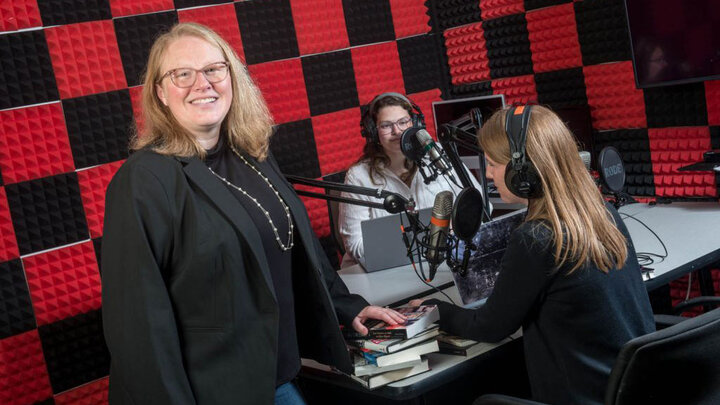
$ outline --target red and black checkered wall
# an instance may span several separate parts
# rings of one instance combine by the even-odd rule
[[[677,172],[677,167],[700,160],[701,152],[720,145],[720,82],[710,82],[645,90],[635,89],[622,0],[585,0],[580,2],[545,0],[256,0],[234,2],[213,0],[15,0],[0,2],[0,404],[59,403],[106,403],[109,356],[101,333],[99,256],[106,185],[127,156],[128,136],[134,124],[142,127],[138,87],[149,47],[157,33],[179,21],[196,21],[217,30],[247,63],[278,125],[271,147],[284,172],[316,178],[346,169],[359,156],[363,143],[358,131],[361,109],[377,92],[392,91],[407,93],[423,109],[432,129],[432,100],[502,93],[512,102],[535,101],[552,106],[590,105],[596,144],[618,146],[628,166],[629,192],[643,196],[717,197],[717,180],[710,174]],[[325,201],[305,199],[316,233],[332,252]]]

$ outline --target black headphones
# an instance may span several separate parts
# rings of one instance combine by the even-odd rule
[[[413,127],[424,127],[425,125],[424,116],[419,107],[405,96],[399,93],[393,92],[386,92],[378,95],[370,102],[366,111],[362,115],[360,123],[361,133],[368,143],[379,143],[379,139],[376,124],[372,116],[372,112],[374,109],[376,103],[380,100],[387,97],[394,97],[402,100],[406,102],[411,106],[413,111],[410,114]]]
[[[505,127],[509,142],[511,159],[506,166],[505,177],[505,184],[509,191],[522,198],[536,198],[542,195],[542,184],[536,168],[528,158],[526,154],[526,146],[527,132],[532,106],[530,105],[511,107],[506,114]]]

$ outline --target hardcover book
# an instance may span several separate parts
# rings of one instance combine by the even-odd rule
[[[368,329],[368,334],[364,336],[349,328],[343,329],[346,339],[354,340],[357,339],[408,339],[413,337],[426,329],[433,323],[439,320],[439,311],[435,305],[423,305],[416,307],[407,306],[394,309],[407,317],[405,324],[389,325],[382,321],[378,320],[370,320],[364,324]]]
[[[438,336],[440,334],[438,324],[432,324],[429,328],[423,331],[419,334],[409,339],[381,339],[357,340],[349,341],[348,344],[361,348],[383,353],[394,353],[417,344]]]
[[[355,381],[359,383],[368,389],[374,389],[384,385],[428,371],[430,368],[427,360],[423,360],[418,364],[409,368],[405,368],[371,376],[364,376],[360,377],[352,375],[350,377]]]
[[[400,369],[413,367],[421,363],[422,359],[418,356],[409,361],[382,367],[377,366],[377,364],[370,363],[365,357],[360,354],[355,354],[353,357],[354,362],[353,367],[353,375],[360,377],[379,374]]]
[[[375,364],[381,367],[398,364],[416,359],[421,355],[436,352],[440,349],[439,348],[437,340],[432,340],[411,347],[401,351],[389,354],[373,351],[366,349],[357,349],[370,364]]]

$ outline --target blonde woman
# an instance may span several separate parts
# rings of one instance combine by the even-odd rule
[[[150,52],[143,88],[144,133],[132,141],[133,154],[115,175],[107,191],[102,258],[104,331],[111,357],[109,400],[114,404],[301,404],[305,402],[292,382],[300,368],[300,356],[313,358],[349,372],[352,366],[338,324],[366,333],[363,321],[372,317],[394,323],[404,320],[401,315],[389,309],[371,306],[361,297],[351,294],[329,264],[313,233],[305,208],[267,151],[273,123],[263,99],[244,66],[227,43],[208,27],[186,23],[177,25],[156,40]]]
[[[495,183],[502,199],[507,202],[528,204],[527,219],[511,235],[494,290],[484,305],[476,310],[464,309],[434,300],[427,301],[440,305],[440,328],[450,333],[481,341],[497,342],[522,327],[526,361],[533,399],[551,404],[602,404],[610,371],[621,346],[630,339],[654,331],[653,316],[632,243],[624,223],[611,205],[606,204],[580,159],[574,137],[555,113],[541,106],[523,106],[497,111],[482,128],[479,141],[487,160],[487,174]]]

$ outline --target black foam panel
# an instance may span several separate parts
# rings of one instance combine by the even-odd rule
[[[25,332],[35,328],[36,324],[31,300],[21,261],[20,258],[5,262],[0,262],[0,339]]]
[[[15,107],[57,100],[60,99],[46,40],[43,30],[30,31],[0,35],[0,109]]]
[[[548,105],[552,108],[556,108],[570,106],[587,105],[586,88],[582,68],[571,68],[569,69],[535,74],[535,80],[539,103]]]
[[[77,174],[73,172],[9,185],[5,186],[10,210],[19,250],[22,255],[79,241],[89,238],[88,228],[83,208]]]
[[[156,37],[174,25],[178,20],[176,11],[145,14],[113,19],[119,49],[128,86],[133,86],[141,84],[142,75],[146,66],[150,48]]]
[[[112,18],[109,0],[38,0],[37,2],[44,27],[51,26],[69,24],[91,21],[102,20],[107,20]]]
[[[109,371],[110,356],[105,343],[102,327],[102,322],[100,309],[64,319],[38,328],[52,388],[54,393],[58,393],[108,375]]]
[[[281,124],[276,127],[276,133],[272,136],[270,148],[282,172],[312,178],[318,178],[321,174],[316,145],[314,140],[311,119],[304,120]]]
[[[102,241],[102,237],[98,237],[93,239],[92,240],[94,250],[100,274],[102,275],[102,266],[101,257]]]
[[[441,46],[436,34],[426,34],[402,39],[397,41],[398,50],[405,87],[407,94],[412,94],[436,88],[443,88],[448,79],[444,78],[443,74],[446,70],[443,65],[440,56],[445,53]]]
[[[305,57],[301,60],[311,115],[319,115],[359,106],[359,100],[353,67],[351,54],[349,50],[321,54]]]
[[[492,85],[491,81],[484,81],[468,84],[464,84],[451,86],[450,91],[450,95],[452,99],[463,98],[492,95],[493,93]]]
[[[380,42],[390,41],[395,39],[395,34],[389,0],[342,0],[343,7],[349,42],[351,46],[356,46]]]
[[[246,61],[250,65],[274,60],[285,59],[299,56],[296,34],[289,0],[263,0],[261,1],[245,1],[235,3],[237,19],[241,34]]]
[[[226,0],[174,0],[174,4],[176,9],[178,9],[208,5],[228,3],[232,1]]]
[[[116,91],[71,99],[63,100],[62,104],[71,147],[76,169],[117,161],[128,157],[128,143],[133,123],[133,111],[128,89]]]
[[[575,12],[578,35],[584,65],[592,65],[609,62],[631,60],[630,46],[623,0],[592,0],[574,3]]]
[[[620,152],[625,168],[626,174],[625,191],[632,195],[651,196],[655,194],[654,177],[652,169],[652,165],[648,133],[647,129],[644,128],[640,129],[629,129],[595,132],[594,138],[595,150],[598,154],[605,146],[613,146]]]
[[[572,3],[574,0],[524,0],[524,7],[526,11],[529,11],[541,8],[562,4],[568,3]]]
[[[710,133],[711,147],[713,149],[720,149],[720,126],[710,126],[709,129]]]
[[[648,127],[697,126],[707,125],[707,110],[704,83],[692,83],[680,85],[649,88],[643,91],[646,109]]]
[[[505,77],[533,74],[533,66],[526,20],[524,14],[515,14],[484,21],[482,25],[486,41],[491,77],[495,79]]]
[[[426,3],[430,11],[432,31],[441,33],[447,29],[481,21],[481,10],[479,4],[479,0],[431,0]]]

